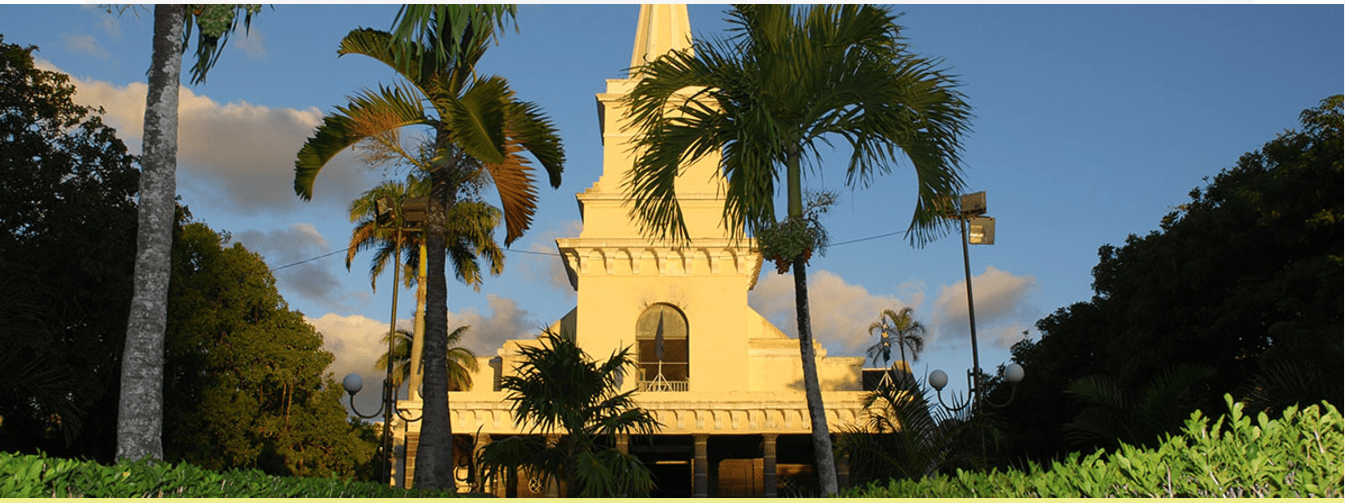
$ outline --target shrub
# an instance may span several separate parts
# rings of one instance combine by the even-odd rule
[[[297,478],[268,475],[258,470],[232,470],[225,472],[214,472],[188,464],[173,464],[143,460],[122,462],[109,466],[87,461],[53,458],[42,455],[19,455],[0,452],[0,497],[56,497],[60,498],[91,497],[129,498],[134,497],[256,497],[277,498],[286,497],[357,497],[361,498],[424,497],[452,497],[457,495],[444,491],[423,491],[395,488],[373,482],[363,482],[330,478]]]
[[[1345,492],[1342,458],[1345,454],[1345,428],[1340,411],[1327,402],[1300,410],[1295,406],[1287,408],[1280,418],[1272,420],[1264,413],[1258,413],[1255,420],[1243,414],[1243,405],[1225,396],[1230,413],[1211,422],[1198,411],[1193,413],[1179,436],[1167,436],[1157,449],[1143,449],[1124,444],[1112,452],[1101,450],[1085,457],[1076,452],[1046,470],[1033,463],[1024,471],[975,473],[958,470],[953,476],[941,475],[919,480],[892,480],[884,487],[877,483],[843,492],[846,497],[1341,497]]]

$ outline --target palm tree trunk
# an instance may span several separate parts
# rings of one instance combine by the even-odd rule
[[[422,238],[421,244],[419,248],[419,261],[417,273],[417,288],[413,338],[410,356],[410,366],[411,374],[408,387],[408,397],[414,401],[424,400],[420,391],[420,386],[423,381],[423,368],[421,364],[426,330],[424,306],[428,303],[426,299],[427,289],[427,246]]]
[[[183,33],[186,17],[185,5],[160,5],[155,7],[154,36],[145,112],[138,213],[137,250],[134,272],[134,287],[122,360],[117,432],[117,459],[162,458],[163,370],[167,301],[170,272],[173,222],[175,215],[175,173],[177,148],[179,83],[183,48]]]
[[[427,290],[425,310],[426,335],[424,345],[424,411],[415,476],[415,488],[455,490],[452,474],[453,460],[453,448],[448,399],[448,387],[446,367],[448,330],[447,324],[446,241],[447,208],[452,204],[456,192],[450,185],[451,172],[458,162],[455,156],[449,160],[449,165],[441,165],[431,172],[432,189],[428,201],[428,212],[424,239],[427,249]]]
[[[900,353],[901,361],[903,365],[903,379],[905,378],[905,374],[909,373],[909,365],[906,359],[904,348],[906,343],[905,340],[905,335],[898,330],[896,340]]]
[[[831,441],[817,373],[815,355],[810,325],[810,316],[807,293],[806,272],[803,256],[796,257],[793,264],[798,328],[806,402],[808,406],[817,471],[821,487],[825,495],[830,496],[837,494],[838,485]]]
[[[805,260],[801,254],[793,258],[793,268],[795,283],[796,309],[805,396],[808,408],[818,477],[823,493],[828,497],[838,493],[838,483],[831,442],[817,373],[808,302]],[[799,158],[796,152],[791,154],[787,164],[788,213],[790,218],[802,218],[802,197]]]

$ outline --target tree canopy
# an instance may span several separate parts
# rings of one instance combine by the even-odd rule
[[[1100,262],[1093,270],[1094,298],[1062,308],[1037,323],[1042,338],[1014,347],[1014,361],[1032,370],[1033,378],[1020,384],[1016,402],[1002,416],[1014,419],[1021,440],[1016,453],[1040,458],[1057,456],[1080,446],[1067,443],[1060,428],[1083,411],[1084,404],[1065,393],[1070,384],[1089,376],[1103,376],[1123,396],[1163,395],[1158,378],[1186,365],[1208,367],[1213,375],[1190,384],[1187,409],[1217,407],[1223,393],[1232,393],[1258,409],[1275,411],[1290,403],[1310,404],[1326,400],[1338,405],[1342,402],[1342,99],[1338,94],[1301,113],[1301,129],[1282,133],[1190,193],[1190,199],[1163,218],[1158,229],[1143,236],[1130,235],[1122,246],[1104,245],[1099,250]]]
[[[0,303],[0,346],[0,449],[10,451],[42,450],[52,455],[92,457],[109,461],[114,448],[111,426],[94,418],[116,417],[118,361],[112,354],[120,355],[131,292],[132,259],[135,250],[137,173],[135,158],[95,109],[73,103],[74,88],[65,74],[36,69],[33,57],[36,47],[7,44],[0,34]]]
[[[111,462],[115,454],[118,378],[131,294],[137,222],[136,201],[139,174],[135,159],[93,108],[76,105],[71,99],[76,91],[65,74],[35,69],[32,53],[37,48],[7,44],[0,35],[0,303],[0,345],[0,449]],[[166,405],[168,458],[216,468],[259,467],[276,474],[349,475],[372,456],[374,441],[360,440],[339,402],[341,392],[324,373],[333,356],[321,349],[321,337],[278,295],[268,268],[259,257],[200,223],[190,223],[184,209],[177,220],[168,312]]]
[[[183,461],[208,468],[256,467],[272,474],[306,476],[353,475],[358,466],[371,460],[375,446],[361,440],[347,418],[341,403],[343,391],[325,370],[335,357],[322,348],[322,336],[280,297],[270,270],[260,257],[236,242],[229,246],[230,235],[216,233],[203,223],[183,221],[175,237],[166,344],[165,397],[165,459]]]

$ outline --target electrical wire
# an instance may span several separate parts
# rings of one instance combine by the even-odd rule
[[[342,253],[348,252],[348,248],[331,252],[292,263],[270,269],[273,272],[311,262]],[[840,246],[893,236],[902,233],[900,231],[833,243],[828,246],[830,247]],[[534,250],[510,249],[506,248],[505,251],[509,253],[518,253],[542,256],[557,257],[561,257],[559,253],[532,251]]]

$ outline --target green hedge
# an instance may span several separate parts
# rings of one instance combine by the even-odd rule
[[[40,455],[19,455],[0,452],[0,497],[112,497],[119,498],[142,497],[260,497],[271,498],[294,497],[357,497],[361,498],[432,497],[453,497],[457,495],[444,491],[424,491],[400,489],[372,482],[361,482],[336,479],[279,477],[252,470],[211,471],[188,464],[173,464],[144,461],[125,461],[109,467],[93,462],[53,458]]]
[[[977,473],[959,471],[953,476],[942,475],[919,480],[890,481],[886,486],[876,483],[842,492],[845,497],[1230,497],[1341,497],[1345,488],[1345,473],[1342,461],[1345,432],[1340,411],[1328,403],[1299,410],[1295,407],[1287,408],[1280,419],[1270,420],[1263,412],[1253,419],[1243,414],[1243,405],[1225,396],[1231,414],[1211,422],[1198,411],[1191,416],[1180,435],[1167,437],[1157,449],[1142,449],[1124,445],[1112,452],[1099,451],[1084,458],[1076,453],[1044,470],[1034,463],[1025,471]]]

